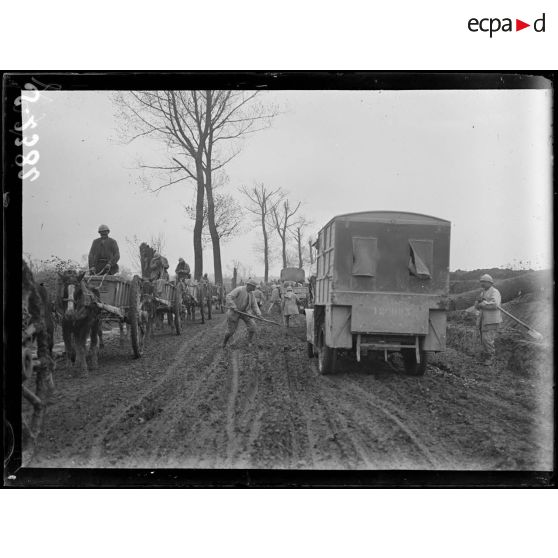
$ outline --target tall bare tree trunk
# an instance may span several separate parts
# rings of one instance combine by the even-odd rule
[[[215,281],[217,283],[222,284],[222,268],[220,248],[220,239],[215,222],[215,210],[213,194],[211,187],[211,171],[209,170],[206,181],[207,204],[208,210],[208,224],[212,241]]]
[[[215,221],[215,207],[212,186],[212,157],[213,135],[210,124],[212,111],[212,100],[211,91],[206,91],[206,124],[209,131],[206,163],[206,177],[205,184],[207,197],[208,217],[208,225],[212,242],[213,251],[214,269],[215,283],[222,284],[223,279],[222,274],[222,269],[220,247],[220,239]]]
[[[288,267],[287,258],[286,239],[286,235],[285,232],[281,238],[282,244],[282,254],[283,268],[284,268]]]
[[[197,183],[196,214],[195,224],[193,233],[194,255],[194,278],[198,280],[201,279],[203,272],[203,252],[202,241],[203,219],[204,191],[205,191],[202,165],[201,161],[196,161]]]
[[[264,281],[267,285],[269,276],[269,247],[267,231],[266,228],[265,215],[262,211],[261,223],[262,221],[262,229],[264,241]]]
[[[303,269],[302,245],[302,237],[301,230],[299,227],[297,230],[297,241],[298,251],[299,265],[299,269]]]

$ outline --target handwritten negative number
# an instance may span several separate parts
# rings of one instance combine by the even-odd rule
[[[31,147],[35,145],[39,140],[39,135],[37,134],[33,134],[30,139],[24,136],[23,140],[17,139],[15,141],[16,146],[20,146],[23,145],[27,147]]]
[[[25,180],[33,175],[31,179],[30,177],[30,182],[32,182],[37,179],[40,175],[39,171],[34,167],[24,172],[23,170],[18,173],[18,176],[21,180]]]
[[[24,156],[20,154],[16,156],[16,164],[22,167],[26,165],[35,165],[39,161],[40,155],[38,150],[31,150],[28,154]]]
[[[14,128],[17,131],[24,131],[29,128],[34,129],[38,125],[34,118],[34,116],[32,116],[21,126],[15,125]]]
[[[23,94],[15,99],[14,103],[16,106],[20,106],[22,102],[22,99],[29,102],[36,102],[40,97],[40,93],[33,84],[27,83],[24,85],[25,89],[31,90],[32,95],[26,92],[22,93]]]

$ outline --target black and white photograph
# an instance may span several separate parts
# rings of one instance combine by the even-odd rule
[[[102,76],[40,73],[8,76],[20,89],[13,108],[21,113],[4,141],[13,144],[16,182],[4,204],[21,197],[22,321],[21,384],[7,424],[13,443],[4,463],[14,476],[32,470],[238,470],[280,472],[553,472],[554,466],[552,172],[552,82],[543,76],[513,74],[298,74],[264,72],[238,77],[233,74],[149,75],[147,80],[121,73],[112,88]],[[5,289],[6,304],[20,305]]]

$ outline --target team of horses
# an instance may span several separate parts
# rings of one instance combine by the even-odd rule
[[[53,354],[55,322],[61,325],[65,354],[66,367],[77,377],[85,377],[90,370],[98,369],[99,353],[103,348],[103,319],[106,315],[98,288],[89,284],[90,278],[85,272],[70,270],[58,273],[55,301],[51,301],[46,287],[36,282],[27,263],[22,259],[22,396],[28,403],[22,410],[22,455],[31,456],[43,423],[48,400],[54,386],[55,359]],[[180,287],[182,320],[194,321],[199,310],[202,323],[212,318],[212,310],[225,311],[226,290],[223,286],[182,278],[173,283]],[[142,282],[140,308],[146,327],[146,336],[153,336],[153,328],[163,324],[163,318],[157,311],[155,283],[144,278]],[[128,332],[128,325],[124,317],[120,322],[120,344],[124,345]],[[176,317],[167,312],[169,325]],[[90,347],[87,351],[87,339]]]
[[[24,293],[30,292],[26,284],[32,284],[35,289],[32,301],[39,300],[43,319],[48,319],[52,324],[51,330],[54,330],[53,314],[61,324],[66,364],[77,375],[87,375],[89,369],[94,370],[98,368],[99,351],[103,349],[103,312],[98,303],[101,302],[99,290],[89,285],[86,273],[69,270],[59,273],[56,299],[54,305],[50,305],[46,289],[35,284],[27,264],[23,261],[24,271]],[[181,280],[183,319],[194,322],[198,309],[201,317],[201,323],[205,323],[207,312],[207,319],[212,319],[212,309],[224,310],[226,292],[224,288],[201,281]],[[154,335],[154,329],[163,327],[163,315],[156,313],[154,283],[144,280],[142,287],[141,308],[148,317],[146,335],[150,337]],[[127,324],[122,320],[119,325],[120,329],[120,344],[124,345],[127,334]],[[168,312],[168,324],[172,325],[172,316]],[[88,354],[86,346],[88,338],[90,341]]]

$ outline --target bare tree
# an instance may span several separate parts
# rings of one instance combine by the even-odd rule
[[[283,267],[287,267],[288,262],[287,253],[287,241],[289,233],[291,233],[293,226],[292,218],[296,215],[301,205],[300,201],[293,210],[288,199],[284,199],[281,204],[272,207],[271,214],[273,225],[281,241],[282,249],[282,253]]]
[[[247,198],[248,204],[245,208],[256,217],[254,218],[260,223],[262,230],[264,269],[264,281],[268,283],[270,257],[269,253],[270,245],[269,237],[267,227],[270,220],[272,211],[281,200],[283,195],[280,188],[273,190],[267,188],[263,183],[253,185],[251,188],[244,186],[239,191]]]
[[[241,226],[243,215],[242,208],[232,195],[228,194],[215,194],[214,201],[215,226],[219,238],[221,242],[225,242],[238,235],[241,231]],[[212,239],[208,226],[208,205],[204,200],[202,239],[203,246],[207,245]],[[196,221],[196,208],[194,205],[184,206],[187,216],[192,220]]]
[[[313,246],[315,242],[315,239],[311,236],[309,236],[307,240],[308,241],[309,255],[309,261],[311,266],[315,265],[314,264],[314,248]]]
[[[300,216],[298,220],[294,223],[292,231],[293,236],[295,239],[297,247],[298,262],[298,266],[301,270],[304,268],[305,258],[305,254],[306,248],[304,244],[303,239],[304,232],[310,223],[304,216]]]
[[[201,91],[172,91],[135,91],[117,94],[116,100],[131,130],[125,132],[130,141],[143,136],[152,136],[163,140],[169,152],[169,161],[165,164],[140,165],[144,169],[166,172],[168,180],[163,184],[150,190],[155,192],[182,181],[192,180],[196,183],[195,223],[193,236],[195,264],[194,276],[199,279],[203,272],[203,248],[202,244],[204,203],[207,198],[207,223],[212,242],[215,277],[216,282],[222,282],[222,270],[219,233],[217,228],[213,185],[214,173],[223,167],[240,152],[240,143],[236,141],[268,126],[276,113],[273,109],[268,110],[255,99],[259,92],[247,91],[207,90]]]

